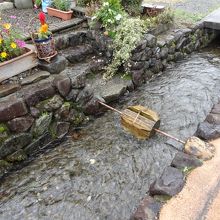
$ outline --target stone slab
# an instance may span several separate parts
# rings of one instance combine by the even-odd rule
[[[21,82],[21,85],[25,85],[40,81],[41,80],[46,78],[50,76],[50,73],[46,71],[40,71],[36,73],[23,79]]]
[[[13,93],[17,91],[20,87],[18,84],[8,84],[4,85],[0,85],[0,98],[8,95]]]
[[[217,30],[220,30],[220,8],[218,8],[218,9],[214,11],[206,17],[203,19],[204,27]]]

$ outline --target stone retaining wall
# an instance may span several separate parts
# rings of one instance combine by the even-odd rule
[[[68,132],[70,127],[74,128],[88,120],[85,115],[98,113],[100,110],[97,99],[108,102],[115,100],[128,91],[132,91],[135,87],[139,86],[154,75],[164,70],[168,64],[182,59],[186,54],[205,46],[216,37],[216,32],[206,29],[200,24],[192,29],[176,30],[171,32],[167,35],[157,37],[148,33],[145,34],[143,39],[132,53],[131,59],[123,67],[131,73],[132,79],[126,81],[117,76],[104,86],[95,83],[101,79],[99,74],[93,83],[87,74],[100,72],[106,64],[111,61],[113,52],[111,48],[112,40],[100,33],[93,31],[81,31],[56,37],[56,46],[60,50],[60,54],[51,63],[39,62],[39,71],[24,79],[17,77],[14,84],[6,84],[0,92],[0,177],[14,165],[27,158],[62,139]],[[95,56],[95,59],[90,57]],[[69,50],[70,47],[74,48]]]

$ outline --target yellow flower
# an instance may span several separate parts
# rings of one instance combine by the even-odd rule
[[[4,39],[0,38],[0,46],[2,44],[3,40]]]
[[[17,49],[17,44],[13,42],[10,44],[11,48],[15,49],[16,47]]]
[[[2,25],[4,26],[3,27],[8,30],[11,28],[11,24],[10,23],[6,23]]]
[[[1,52],[0,56],[1,54],[1,58],[6,58],[7,57],[7,53],[5,52]]]
[[[48,26],[49,25],[45,24],[41,26],[40,31],[42,33],[47,33],[48,29]]]

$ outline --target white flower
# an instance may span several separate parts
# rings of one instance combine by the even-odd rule
[[[93,20],[94,20],[98,17],[94,16],[90,19]]]
[[[111,19],[108,19],[107,22],[110,23],[112,22]]]
[[[109,6],[109,3],[108,2],[104,2],[103,5],[104,6]]]
[[[95,164],[96,160],[94,159],[90,159],[89,162],[90,160],[90,164]]]
[[[119,15],[115,16],[115,18],[117,21],[121,20],[122,16],[121,14],[117,14]]]

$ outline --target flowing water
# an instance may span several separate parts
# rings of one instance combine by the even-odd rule
[[[161,174],[164,168],[170,164],[177,150],[172,146],[173,142],[164,137],[157,135],[147,141],[141,141],[124,132],[121,128],[119,122],[119,116],[112,112],[108,112],[91,123],[82,131],[82,138],[78,140],[70,140],[40,156],[23,169],[14,172],[4,179],[1,185],[0,193],[1,197],[0,206],[0,219],[19,219],[40,219],[107,220],[123,220],[128,219],[140,200],[149,189],[150,184]],[[220,61],[212,51],[206,51],[200,54],[194,54],[164,72],[149,83],[143,85],[139,90],[127,95],[116,108],[122,109],[129,105],[138,104],[149,107],[160,113],[161,121],[161,129],[185,140],[195,132],[199,122],[203,121],[220,94]],[[181,149],[182,145],[173,145]]]

